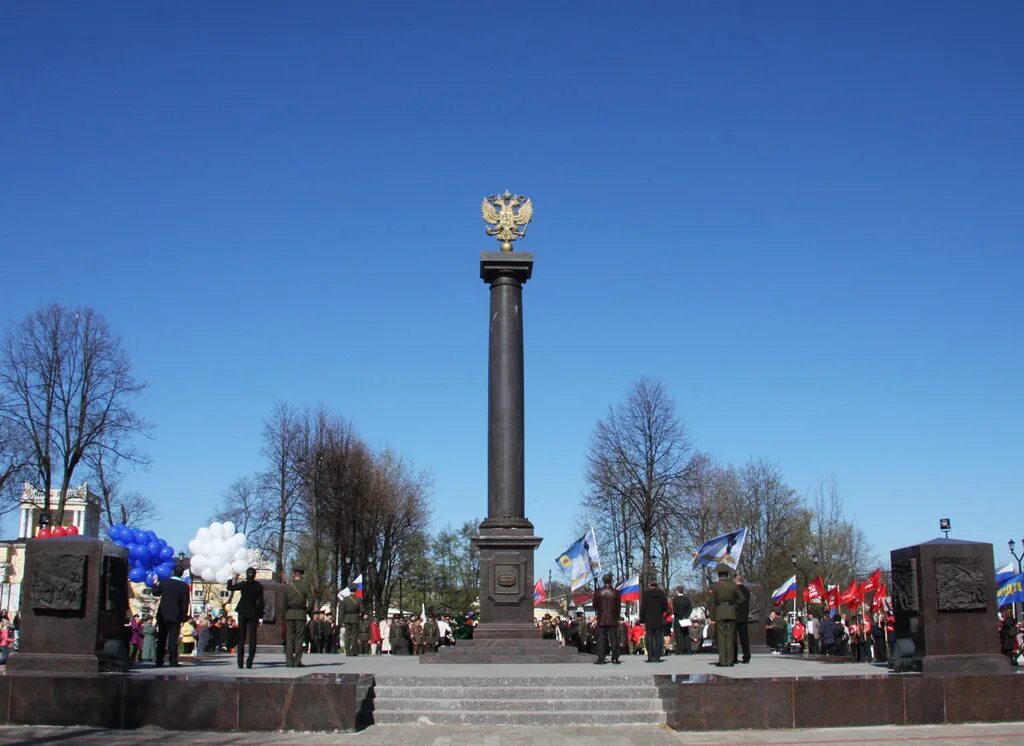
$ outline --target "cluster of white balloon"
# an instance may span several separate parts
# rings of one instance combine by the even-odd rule
[[[242,574],[248,566],[248,551],[245,546],[246,535],[237,531],[234,523],[230,521],[222,523],[214,521],[210,526],[198,529],[195,538],[188,543],[188,548],[191,555],[190,568],[191,575],[200,577],[204,580],[225,583],[235,574]]]

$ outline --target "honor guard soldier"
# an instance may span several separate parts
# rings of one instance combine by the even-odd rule
[[[434,613],[431,613],[423,626],[423,638],[424,652],[437,652],[440,639],[440,630]]]
[[[368,614],[364,612],[361,616],[359,623],[357,638],[358,650],[359,654],[370,655],[370,645],[372,633],[372,624]]]
[[[289,667],[302,667],[303,644],[307,621],[307,615],[310,605],[310,596],[308,586],[303,579],[304,568],[294,565],[292,582],[285,586],[285,597],[286,607],[284,618],[286,626],[285,665]]]
[[[717,665],[721,667],[730,667],[734,665],[737,606],[741,604],[743,599],[739,588],[731,578],[732,570],[727,564],[719,563],[715,569],[719,580],[711,585],[709,603],[711,618],[715,625],[715,636],[719,659]]]
[[[354,583],[349,585],[348,589],[350,593],[342,600],[341,617],[344,626],[345,642],[345,656],[353,656],[358,655],[358,648],[359,622],[364,609],[362,600],[355,595],[357,587]]]

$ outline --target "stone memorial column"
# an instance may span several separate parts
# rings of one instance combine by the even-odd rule
[[[531,276],[533,265],[532,253],[510,252],[482,252],[480,266],[480,278],[490,285],[488,404],[488,511],[475,544],[480,552],[481,582],[481,623],[473,635],[482,639],[539,637],[533,621],[533,552],[543,539],[534,536],[532,523],[525,517],[524,464],[524,392],[522,287]]]
[[[506,191],[503,195],[493,195],[484,200],[482,210],[484,220],[492,226],[486,233],[501,241],[501,251],[481,253],[480,278],[490,286],[488,382],[488,511],[475,544],[480,552],[480,625],[474,633],[474,638],[487,639],[540,638],[533,622],[533,555],[542,538],[534,536],[532,525],[525,515],[524,478],[524,381],[522,288],[532,275],[533,257],[531,253],[513,251],[512,242],[523,237],[532,216],[532,201]]]

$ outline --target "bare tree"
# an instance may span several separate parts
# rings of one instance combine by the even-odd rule
[[[126,469],[142,465],[148,465],[150,459],[137,453],[131,446],[126,444],[123,448],[96,448],[88,452],[83,460],[91,472],[102,501],[101,532],[113,524],[120,523],[137,527],[158,518],[159,512],[151,499],[138,492],[123,493],[122,482]]]
[[[376,459],[377,466],[366,513],[360,561],[367,568],[376,608],[387,608],[396,579],[410,567],[415,557],[414,549],[420,543],[425,544],[424,540],[430,519],[430,500],[431,478],[424,472],[414,470],[399,456],[386,448]]]
[[[763,459],[752,459],[735,473],[735,483],[738,491],[726,498],[725,510],[734,517],[738,526],[745,526],[748,530],[741,561],[746,575],[766,583],[772,583],[783,579],[792,573],[791,553],[800,543],[807,513],[799,496],[786,482],[777,464]]]
[[[298,446],[301,433],[301,418],[294,408],[287,404],[278,402],[274,407],[269,419],[264,422],[264,443],[262,451],[268,462],[265,478],[272,495],[275,516],[271,549],[275,562],[275,577],[280,580],[284,577],[285,560],[297,527],[298,514],[297,509],[301,495],[301,475],[298,460]]]
[[[22,430],[0,412],[0,516],[16,509],[20,506],[20,497],[22,484],[31,473],[32,453],[29,441]],[[0,398],[4,393],[0,392]]]
[[[246,535],[247,544],[269,556],[273,555],[276,537],[275,528],[277,517],[277,512],[265,479],[261,477],[242,477],[230,485],[226,491],[222,502],[212,519],[216,521],[232,521],[238,531]]]
[[[129,407],[129,400],[145,388],[133,377],[131,365],[118,337],[109,328],[102,316],[91,308],[67,309],[59,305],[52,305],[30,315],[5,338],[0,354],[0,387],[8,394],[3,399],[0,415],[13,424],[30,443],[34,470],[43,489],[43,514],[50,513],[50,491],[55,480],[60,485],[55,522],[62,523],[67,494],[75,471],[90,452],[99,449],[115,450],[134,435],[145,431],[149,426]]]
[[[598,422],[592,436],[588,454],[587,480],[592,494],[621,504],[619,509],[624,517],[623,526],[635,525],[640,543],[640,574],[643,580],[651,577],[652,551],[659,526],[670,519],[674,506],[681,498],[690,461],[691,444],[685,427],[677,416],[674,402],[669,398],[660,382],[644,378],[633,384],[623,403],[610,407],[607,416]]]
[[[875,558],[863,532],[846,517],[837,476],[833,473],[819,481],[811,491],[808,502],[808,536],[806,542],[795,550],[801,565],[809,570],[813,568],[829,583],[840,584],[853,577],[859,577],[870,570]]]

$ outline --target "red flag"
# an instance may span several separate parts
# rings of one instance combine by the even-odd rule
[[[844,590],[840,596],[840,603],[847,606],[852,609],[863,605],[863,593],[860,585],[856,579],[850,581],[850,585]]]
[[[838,608],[841,603],[840,593],[837,586],[833,586],[829,588],[825,597],[829,608],[834,609]]]
[[[823,579],[819,576],[811,580],[805,591],[805,600],[809,601],[822,600],[826,599],[827,593]]]
[[[877,591],[881,583],[881,569],[879,568],[870,575],[864,582],[862,586],[862,595],[872,591]]]
[[[875,612],[883,609],[888,599],[888,591],[885,583],[881,583],[872,600],[871,606],[871,610]]]
[[[536,605],[542,603],[546,600],[546,594],[543,580],[539,578],[536,583],[534,589],[534,604]]]

